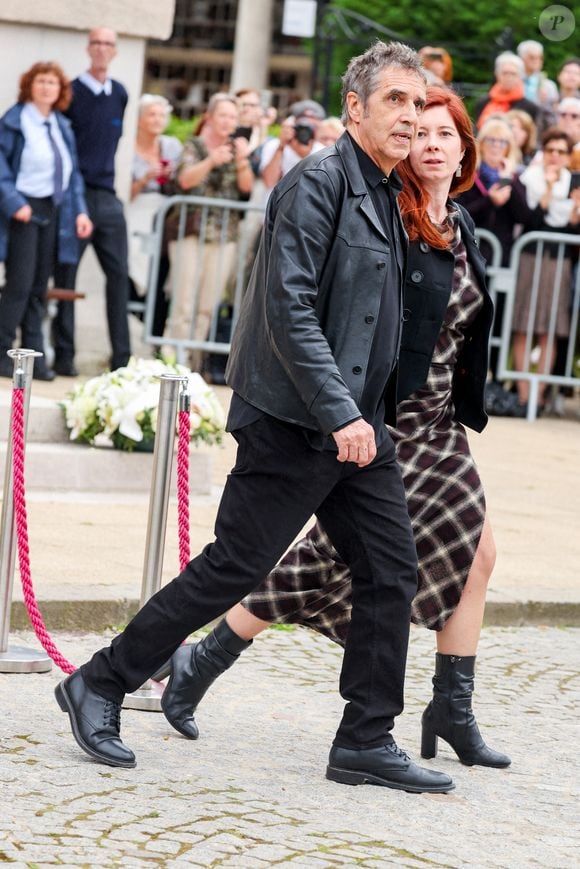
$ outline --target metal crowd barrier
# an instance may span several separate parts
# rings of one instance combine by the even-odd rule
[[[505,269],[501,267],[502,257],[502,248],[498,238],[488,230],[481,228],[475,228],[475,236],[479,246],[484,242],[490,247],[491,255],[487,259],[487,266],[486,270],[488,290],[496,312],[498,311],[498,295],[506,295],[512,291],[511,284],[505,280]],[[502,340],[501,335],[494,335],[495,328],[490,335],[489,345],[498,349],[498,358]],[[496,377],[499,372],[495,371]]]
[[[173,349],[178,362],[186,363],[190,351],[198,350],[206,353],[228,355],[230,348],[230,340],[249,273],[257,229],[249,215],[263,215],[264,208],[251,203],[196,196],[169,196],[157,212],[153,232],[142,240],[151,258],[144,310],[144,341],[154,346]],[[478,243],[485,242],[492,252],[487,265],[488,288],[496,309],[499,294],[505,298],[500,335],[491,335],[490,346],[499,349],[496,376],[501,380],[529,380],[530,396],[528,404],[528,420],[536,419],[540,383],[577,387],[580,382],[580,371],[574,373],[574,357],[579,318],[580,269],[576,269],[575,283],[572,294],[570,330],[567,347],[565,374],[551,375],[548,364],[541,372],[531,364],[532,352],[535,345],[533,327],[540,289],[539,283],[542,255],[545,243],[558,244],[557,269],[554,284],[549,290],[552,296],[548,346],[556,349],[556,315],[560,294],[569,292],[571,288],[560,284],[565,245],[580,247],[580,237],[561,233],[534,232],[523,235],[513,245],[509,267],[501,267],[502,248],[496,236],[488,230],[477,228],[475,232]],[[207,338],[203,340],[194,338],[195,316],[192,316],[189,335],[183,338],[154,335],[152,331],[159,274],[164,247],[165,218],[172,209],[178,208],[177,243],[176,253],[168,280],[170,303],[173,298],[183,264],[180,245],[185,237],[187,213],[192,206],[199,208],[199,245],[205,245],[209,209],[217,209],[221,220],[219,243],[220,251],[226,243],[228,223],[232,212],[241,212],[247,217],[240,221],[234,268],[231,275],[223,276],[216,273],[212,294],[211,317]],[[518,371],[511,367],[512,325],[517,278],[522,250],[534,242],[537,251],[526,340],[525,370]],[[218,312],[223,302],[231,304],[230,331],[226,338],[219,334]],[[196,268],[192,295],[193,311],[196,311],[201,279],[201,255]],[[543,293],[549,288],[541,287]]]
[[[524,234],[516,240],[512,248],[509,267],[503,270],[502,282],[507,288],[498,367],[499,379],[526,380],[530,383],[527,417],[528,421],[532,421],[537,417],[540,384],[575,387],[580,386],[580,371],[574,372],[574,360],[578,330],[580,303],[580,269],[577,264],[580,247],[580,236],[562,233],[542,232],[537,231]],[[532,279],[529,313],[526,332],[524,370],[520,371],[513,367],[511,357],[515,290],[523,250],[535,244],[534,272]],[[546,360],[542,371],[532,363],[532,351],[535,345],[534,323],[540,294],[550,293],[550,316],[548,328]],[[550,359],[556,352],[557,337],[556,328],[558,307],[562,294],[569,296],[570,316],[570,326],[566,344],[566,358],[564,374],[558,375],[550,373]],[[540,286],[541,265],[546,244],[557,245],[555,253],[556,267],[552,287]],[[567,245],[576,250],[572,257],[572,263],[577,265],[571,280],[573,286],[562,280],[564,258]]]
[[[175,196],[167,198],[156,214],[153,232],[141,240],[151,257],[144,312],[144,341],[154,346],[169,348],[174,350],[178,362],[185,363],[187,355],[193,350],[226,355],[230,349],[229,335],[226,340],[218,333],[220,305],[227,302],[232,310],[230,335],[235,325],[248,274],[252,246],[257,236],[256,220],[251,219],[251,215],[263,215],[264,207],[252,203],[198,196]],[[241,212],[244,216],[239,225],[236,244],[235,265],[231,273],[221,274],[217,269],[212,289],[211,320],[207,337],[203,340],[194,337],[195,321],[202,276],[202,255],[198,255],[192,291],[192,304],[193,314],[188,335],[181,338],[153,335],[153,325],[159,272],[165,247],[164,237],[166,217],[172,209],[178,209],[176,248],[168,279],[170,309],[168,321],[171,317],[171,306],[184,264],[183,249],[183,240],[186,236],[188,210],[194,207],[199,208],[199,230],[198,241],[201,252],[206,242],[209,212],[217,213],[220,226],[218,245],[222,252],[227,242],[228,225],[233,212]]]

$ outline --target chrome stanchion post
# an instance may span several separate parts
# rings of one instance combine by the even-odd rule
[[[12,440],[13,422],[11,418],[7,444],[2,509],[0,524],[0,672],[47,672],[51,670],[52,662],[43,649],[36,650],[20,646],[9,646],[10,620],[15,562],[17,549],[13,497],[13,447]],[[24,417],[24,438],[26,436],[32,377],[35,358],[43,355],[39,352],[26,349],[8,350],[8,356],[14,360],[13,388],[23,389]]]
[[[177,410],[180,385],[188,382],[187,376],[164,374],[160,378],[160,395],[153,461],[152,479],[140,604],[141,608],[161,588],[161,582],[169,497],[174,448]],[[122,705],[127,708],[149,711],[161,711],[160,700],[163,690],[162,686],[149,680],[141,688],[131,694],[126,695]]]

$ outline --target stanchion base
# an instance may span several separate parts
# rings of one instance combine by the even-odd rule
[[[40,673],[52,671],[52,660],[42,651],[19,646],[9,646],[6,651],[0,653],[0,673],[24,673],[33,672]]]
[[[145,711],[157,712],[161,712],[161,698],[165,687],[164,684],[149,680],[141,688],[134,692],[125,696],[123,703],[123,708]]]

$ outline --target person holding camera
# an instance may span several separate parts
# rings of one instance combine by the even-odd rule
[[[296,165],[304,158],[320,150],[324,147],[320,142],[316,141],[316,123],[307,115],[297,116],[291,115],[282,122],[279,138],[268,140],[263,147],[260,165],[260,176],[269,191]]]
[[[188,208],[184,237],[179,239],[180,208],[170,214],[166,222],[171,270],[176,279],[171,281],[170,315],[165,334],[170,338],[181,340],[193,338],[202,341],[207,339],[214,308],[222,300],[234,267],[240,212],[217,207],[204,210],[197,205]],[[176,181],[181,192],[199,196],[237,201],[250,198],[254,178],[249,159],[248,139],[235,135],[238,125],[238,110],[235,96],[218,92],[210,98],[199,134],[190,138],[186,143],[176,169]],[[202,361],[200,353],[196,351],[189,356],[192,369],[199,368]]]

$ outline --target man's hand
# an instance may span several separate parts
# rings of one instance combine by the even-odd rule
[[[89,238],[93,230],[93,225],[87,214],[82,213],[77,215],[76,220],[76,234],[79,239],[85,239]]]
[[[358,419],[332,434],[338,448],[337,460],[341,462],[355,462],[359,468],[370,464],[374,459],[377,453],[374,430],[364,419]]]

